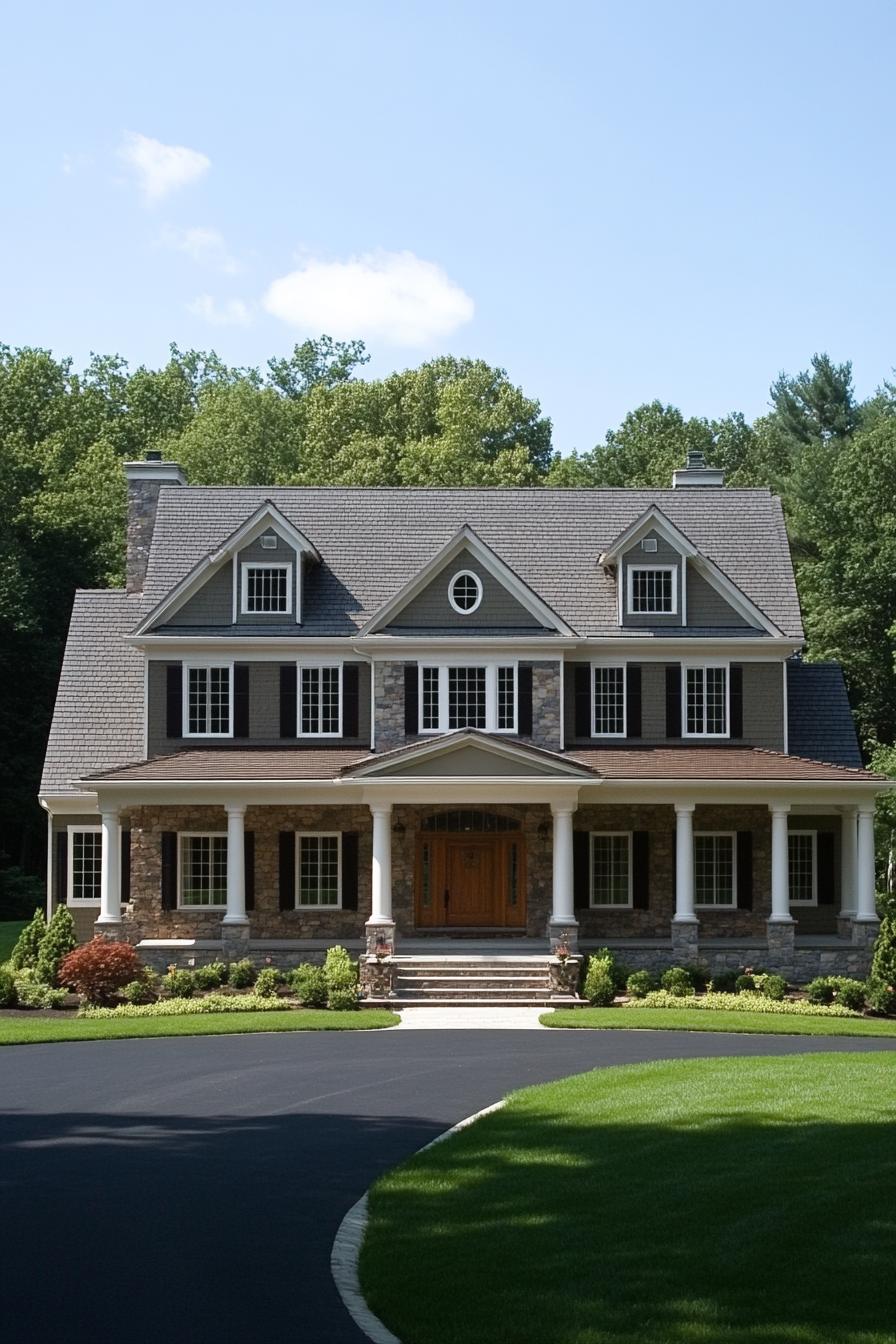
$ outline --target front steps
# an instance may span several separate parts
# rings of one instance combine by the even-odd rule
[[[568,1007],[584,1003],[577,995],[555,988],[551,982],[551,958],[547,955],[438,955],[399,955],[394,958],[396,997],[386,1001],[395,1008],[436,1006],[443,1007]]]

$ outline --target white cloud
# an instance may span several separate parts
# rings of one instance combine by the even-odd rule
[[[474,316],[474,302],[437,264],[420,259],[413,253],[377,251],[335,262],[312,259],[271,283],[262,302],[267,311],[290,325],[312,332],[324,331],[340,339],[359,337],[381,339],[396,346],[421,347],[450,334]]]
[[[220,271],[226,274],[236,274],[240,268],[238,262],[229,252],[223,235],[214,228],[196,227],[181,229],[166,227],[160,237],[161,245],[186,254],[194,261]]]
[[[206,155],[184,146],[168,145],[142,134],[128,132],[119,155],[133,169],[145,200],[150,203],[159,201],[172,191],[195,180],[208,171],[211,161]]]
[[[222,326],[233,326],[248,325],[251,321],[251,313],[248,305],[241,300],[235,299],[227,300],[220,304],[211,295],[203,294],[187,305],[188,311],[213,325]]]

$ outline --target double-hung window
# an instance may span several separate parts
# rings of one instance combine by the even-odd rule
[[[288,563],[269,563],[243,562],[241,572],[241,614],[290,614],[292,610],[292,565]]]
[[[517,670],[515,664],[486,663],[469,665],[421,665],[419,673],[420,731],[427,733],[472,728],[490,732],[515,732],[517,725]]]
[[[102,833],[100,827],[81,827],[69,826],[68,831],[68,900],[75,905],[99,905],[100,899],[102,848]]]
[[[337,833],[299,833],[296,839],[297,868],[296,905],[301,908],[339,907],[341,903],[341,835]]]
[[[180,833],[179,838],[179,906],[190,908],[224,908],[226,904],[227,872],[227,835],[218,833]]]
[[[612,665],[594,664],[592,669],[593,677],[593,696],[592,735],[600,737],[621,737],[626,735],[626,670],[624,665]]]
[[[694,883],[695,905],[705,907],[732,907],[736,905],[736,865],[735,860],[736,838],[734,833],[711,832],[694,834]]]
[[[817,905],[817,831],[791,831],[788,836],[789,894],[790,903],[798,905]]]
[[[677,595],[678,573],[676,566],[649,566],[629,565],[627,569],[627,612],[631,615],[673,615],[677,613],[678,605]]]
[[[692,737],[727,737],[729,733],[729,678],[727,665],[686,666],[682,683],[684,735]]]
[[[591,905],[597,907],[628,907],[632,905],[632,833],[591,833]]]
[[[298,736],[340,736],[341,730],[342,697],[341,693],[342,665],[311,665],[299,665],[299,699]]]
[[[185,736],[232,736],[232,665],[186,664],[183,686],[183,720],[186,727]]]

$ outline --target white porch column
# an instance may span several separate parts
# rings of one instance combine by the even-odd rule
[[[697,923],[694,905],[694,871],[693,816],[695,804],[691,803],[675,804],[676,824],[676,890],[675,913],[673,918],[675,923]]]
[[[392,924],[391,827],[391,803],[370,805],[373,820],[372,891],[372,906],[369,924]]]
[[[551,925],[575,926],[573,867],[573,815],[575,810],[574,806],[552,803],[553,825],[553,877]]]
[[[245,866],[244,817],[246,808],[244,804],[227,804],[227,864],[226,913],[222,921],[223,925],[247,925],[245,893]]]
[[[121,849],[119,812],[115,810],[101,812],[102,845],[101,853],[100,914],[96,921],[97,925],[118,925],[121,921],[120,883],[121,861]]]
[[[854,916],[856,908],[857,821],[856,808],[844,808],[841,823],[841,897],[840,912],[841,916]]]
[[[770,922],[779,923],[791,923],[789,888],[789,851],[788,826],[789,804],[769,804],[772,821],[771,891],[771,911]]]
[[[860,806],[858,811],[855,910],[854,923],[877,923],[875,895],[876,891],[874,825],[874,806]]]

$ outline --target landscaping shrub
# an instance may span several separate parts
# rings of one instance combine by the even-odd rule
[[[15,987],[18,1006],[22,1008],[41,1009],[57,1009],[62,1007],[66,996],[65,990],[51,987],[39,979],[34,968],[25,968],[15,977]]]
[[[193,999],[164,999],[148,1004],[120,1004],[114,1007],[85,1006],[79,1013],[79,1017],[95,1019],[149,1017],[163,1017],[245,1012],[290,1011],[289,1005],[284,1005],[280,999],[265,998],[254,993],[238,994],[211,993],[204,997]]]
[[[690,977],[691,983],[697,992],[702,992],[706,990],[710,984],[711,974],[709,967],[704,964],[698,963],[694,963],[688,965],[684,968]]]
[[[0,968],[0,1008],[14,1008],[17,1003],[17,994],[15,980],[12,972],[5,969]]]
[[[810,1003],[823,1005],[832,1003],[836,992],[836,987],[833,977],[819,977],[806,984],[805,991]]]
[[[327,987],[323,967],[307,963],[303,963],[294,970],[290,978],[291,987],[302,1006],[309,1008],[323,1008],[327,1006]]]
[[[196,988],[194,973],[189,970],[171,967],[162,979],[161,985],[167,995],[173,998],[190,998],[194,995]]]
[[[236,989],[246,989],[254,986],[257,971],[250,959],[246,958],[229,964],[227,979],[230,986]]]
[[[695,989],[689,971],[682,967],[671,967],[662,974],[660,981],[662,989],[677,998],[688,997],[694,995]]]
[[[773,1014],[789,1014],[807,1016],[855,1017],[859,1016],[841,1004],[820,1005],[802,1000],[773,1000],[759,994],[735,994],[710,992],[701,997],[691,998],[685,1006],[678,996],[662,989],[649,994],[642,999],[632,1000],[623,1006],[630,1009],[657,1008],[713,1010]]]
[[[875,1012],[891,1016],[896,1016],[896,988],[881,981],[870,980],[868,984],[867,991],[867,1001],[869,1005]]]
[[[846,977],[839,977],[834,1002],[854,1011],[862,1012],[865,1008],[866,996],[866,986],[864,982]]]
[[[612,980],[615,993],[619,994],[625,990],[630,972],[629,968],[619,961],[613,951],[605,947],[593,953],[591,959],[597,959],[606,963]]]
[[[785,978],[776,974],[769,974],[761,977],[760,991],[765,997],[777,1001],[784,1000],[787,992],[787,982]]]
[[[892,900],[881,902],[881,922],[873,953],[868,985],[868,1000],[877,1011],[891,1015],[896,1014],[896,905]]]
[[[47,926],[43,911],[39,908],[34,911],[33,918],[21,931],[10,958],[10,965],[14,971],[26,968],[32,968],[36,966],[41,944],[46,934]]]
[[[356,988],[333,988],[328,991],[327,1007],[331,1010],[336,1011],[359,1010],[359,1003]]]
[[[327,990],[327,1005],[332,1009],[357,1007],[357,990],[358,968],[351,960],[347,951],[339,945],[328,949],[323,969],[323,974]]]
[[[255,993],[260,997],[267,998],[276,997],[279,980],[278,972],[272,967],[266,967],[259,972],[255,982]]]
[[[735,989],[737,993],[742,993],[755,991],[757,987],[756,982],[753,975],[744,973],[736,977],[735,984]]]
[[[718,992],[735,993],[737,988],[738,972],[730,970],[723,970],[713,975],[708,987],[711,991]]]
[[[583,995],[593,1006],[604,1007],[612,1005],[616,994],[616,989],[613,977],[611,959],[608,955],[599,955],[590,956],[584,984]]]
[[[57,985],[59,966],[63,958],[77,946],[77,941],[73,918],[67,906],[60,904],[52,915],[41,943],[36,962],[37,977],[49,986]]]
[[[648,970],[638,970],[629,975],[626,984],[626,989],[629,995],[636,998],[641,998],[655,987],[654,975]]]
[[[228,975],[228,966],[224,963],[219,961],[196,967],[193,972],[195,987],[201,990],[213,990],[224,984]]]
[[[119,990],[140,976],[143,969],[135,950],[130,944],[112,942],[97,934],[91,942],[81,945],[66,955],[59,968],[59,982],[82,994],[90,1004],[104,1004],[109,1002]]]

